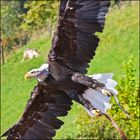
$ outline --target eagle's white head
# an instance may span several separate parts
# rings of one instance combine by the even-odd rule
[[[24,77],[26,80],[29,79],[34,78],[41,82],[42,81],[44,81],[47,77],[49,73],[48,70],[48,66],[50,66],[46,63],[45,62],[42,66],[41,64],[41,67],[37,69],[33,69],[26,73]]]

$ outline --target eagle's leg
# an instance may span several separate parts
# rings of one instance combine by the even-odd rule
[[[112,95],[111,91],[110,91],[106,89],[105,90],[105,85],[103,83],[99,82],[95,79],[93,79],[90,77],[86,76],[83,74],[80,73],[76,73],[72,76],[72,80],[77,83],[79,83],[86,86],[94,89],[101,92],[102,93],[108,96],[111,96]]]
[[[94,107],[93,106],[90,102],[81,95],[78,95],[78,97],[80,101],[80,103],[94,114],[97,116],[101,116],[102,114],[100,110]]]
[[[101,92],[103,94],[109,96],[113,95],[117,104],[120,108],[126,115],[129,119],[130,118],[129,113],[123,109],[123,108],[120,104],[118,98],[117,99],[116,95],[112,94],[112,92],[107,89],[106,89],[104,84],[99,82],[95,79],[93,79],[90,77],[86,76],[83,74],[79,73],[75,73],[72,77],[72,80],[77,83],[79,83],[86,86],[94,89]]]
[[[77,94],[78,93],[74,90],[71,90],[67,91],[68,96],[77,102],[81,104],[86,108],[89,110],[94,114],[96,114],[96,116],[101,116],[102,115],[100,110],[96,108],[94,108],[92,104],[86,99],[82,96],[83,95]]]

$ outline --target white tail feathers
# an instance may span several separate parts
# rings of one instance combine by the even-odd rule
[[[104,113],[109,109],[111,108],[110,99],[111,98],[107,96],[98,91],[91,88],[88,89],[84,92],[83,97],[89,101],[90,101],[90,102],[94,108],[98,108],[97,109]],[[95,79],[100,82],[105,84],[105,88],[108,90],[112,92],[112,93],[116,98],[116,96],[118,93],[118,92],[115,88],[117,84],[117,82],[116,81],[112,79],[113,75],[112,73],[108,73],[106,74],[96,74],[89,76],[92,77],[94,79]],[[86,110],[91,116],[95,116],[97,114],[94,114],[89,110],[86,109]]]

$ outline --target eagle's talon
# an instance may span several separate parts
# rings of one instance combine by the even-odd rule
[[[97,115],[95,116],[100,116],[101,115],[101,111],[97,109],[93,109],[92,111],[91,109],[91,113]]]
[[[102,93],[107,96],[111,96],[112,94],[112,92],[106,89],[102,88],[100,89],[101,93]]]

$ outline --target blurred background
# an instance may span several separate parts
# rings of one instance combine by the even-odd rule
[[[0,50],[1,60],[1,129],[1,133],[18,121],[23,111],[32,90],[37,81],[34,80],[24,81],[24,74],[29,70],[33,68],[38,67],[47,59],[47,54],[51,46],[51,39],[56,28],[59,5],[59,1],[46,0],[40,1],[17,0],[13,1],[9,1],[1,0],[1,36],[0,40],[1,46]],[[115,102],[112,98],[112,109],[108,112],[125,132],[129,139],[140,139],[139,132],[139,119],[140,115],[139,108],[140,99],[139,88],[139,15],[139,1],[129,1],[112,0],[112,5],[107,16],[104,32],[99,35],[101,40],[93,61],[92,61],[88,70],[88,74],[99,73],[107,73],[111,72],[115,73],[114,78],[118,83],[117,89],[119,92],[118,96],[122,106],[130,113],[131,118],[129,120],[115,103]],[[94,118],[89,117],[88,115],[82,107],[74,102],[72,109],[65,118],[61,118],[65,123],[60,130],[57,131],[57,134],[54,139],[119,139],[120,137],[118,133],[108,121],[104,117]]]

